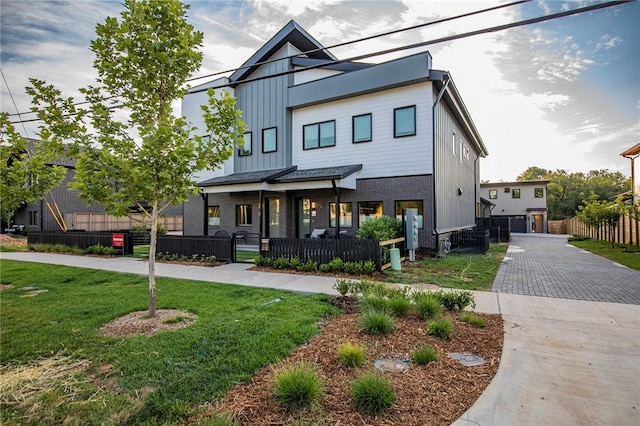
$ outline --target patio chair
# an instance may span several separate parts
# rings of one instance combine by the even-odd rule
[[[310,235],[309,239],[315,239],[324,238],[324,234],[325,236],[326,229],[314,229]]]
[[[214,233],[215,238],[216,237],[229,237],[229,235],[227,231],[223,230],[219,230]]]
[[[236,243],[238,243],[241,241],[244,243],[242,244],[246,244],[247,239],[246,238],[248,234],[248,231],[242,230],[238,231],[235,234]]]

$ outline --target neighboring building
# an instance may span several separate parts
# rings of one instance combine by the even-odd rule
[[[403,208],[417,208],[420,218],[419,245],[434,250],[452,232],[474,227],[479,204],[479,158],[487,156],[487,151],[449,73],[431,69],[431,55],[425,52],[379,64],[341,62],[295,22],[291,21],[263,46],[229,78],[207,83],[194,88],[183,98],[182,113],[202,130],[201,105],[206,99],[204,92],[208,87],[218,87],[228,83],[248,128],[244,136],[245,143],[221,169],[201,178],[202,198],[196,197],[185,206],[185,235],[212,234],[219,229],[234,232],[243,230],[269,237],[307,237],[315,229],[329,229],[335,235],[354,235],[361,223],[369,218],[381,215],[401,217]]]
[[[620,154],[622,156],[631,160],[631,184],[630,193],[632,202],[640,201],[640,143],[637,144]]]
[[[27,232],[73,230],[96,231],[130,229],[131,226],[142,222],[128,218],[115,218],[105,213],[105,207],[100,204],[89,205],[80,199],[77,192],[69,188],[69,184],[75,179],[75,159],[59,158],[51,164],[66,167],[66,175],[62,182],[45,194],[39,200],[25,204],[16,211],[12,222],[19,225],[24,225]],[[182,217],[183,203],[181,205],[167,209],[161,219],[169,231],[182,231]],[[142,215],[135,215],[137,219],[142,219]],[[31,143],[39,142],[30,139]]]
[[[511,217],[511,232],[522,233],[547,233],[547,185],[549,181],[527,181],[525,182],[510,182],[484,183],[480,185],[480,196],[491,203],[491,217]]]

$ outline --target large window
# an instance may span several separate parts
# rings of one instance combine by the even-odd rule
[[[336,141],[335,134],[335,120],[325,122],[307,125],[303,126],[303,150],[335,146]]]
[[[252,204],[242,204],[240,205],[236,205],[236,226],[252,226]]]
[[[271,128],[263,129],[262,132],[262,152],[265,153],[275,152],[277,149],[277,130],[276,126]]]
[[[520,193],[520,189],[513,189],[512,192],[512,198],[517,198],[519,199],[521,194]]]
[[[495,189],[491,189],[493,190],[489,190],[489,199],[497,199],[497,190]]]
[[[394,137],[396,138],[408,136],[412,136],[416,134],[416,106],[408,106],[394,109]]]
[[[351,203],[340,203],[339,220],[340,227],[352,227],[352,207]],[[330,227],[332,228],[336,227],[336,203],[330,203]]]
[[[252,154],[252,133],[250,132],[245,132],[242,137],[243,141],[243,145],[239,149],[239,155],[242,156],[248,156]]]
[[[535,188],[534,191],[535,198],[544,198],[544,188]]]
[[[378,217],[383,215],[383,203],[380,201],[375,201],[371,202],[362,202],[358,203],[359,211],[359,224],[360,226],[368,220],[373,218]]]
[[[31,225],[38,225],[38,211],[29,211],[28,214],[28,224]]]
[[[368,142],[372,140],[372,114],[363,114],[365,115],[353,116],[352,119],[352,143]]]
[[[208,218],[208,226],[220,226],[220,206],[215,205],[217,206],[209,206],[207,210]]]
[[[420,229],[424,229],[423,216],[423,204],[422,200],[409,200],[405,201],[395,201],[395,214],[397,219],[402,220],[403,218],[403,209],[414,208],[418,210],[418,225]]]

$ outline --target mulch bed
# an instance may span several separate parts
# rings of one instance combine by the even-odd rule
[[[360,332],[358,324],[359,313],[352,312],[339,315],[326,323],[320,333],[294,351],[283,363],[301,362],[314,363],[324,380],[324,393],[318,406],[306,412],[291,412],[281,407],[272,397],[273,367],[266,367],[257,372],[250,383],[238,385],[222,398],[210,402],[205,412],[191,419],[187,424],[197,424],[218,414],[231,414],[238,425],[270,425],[301,424],[301,420],[312,424],[355,425],[448,425],[460,417],[476,400],[496,374],[503,347],[503,321],[499,315],[482,315],[487,321],[485,328],[476,328],[458,319],[458,313],[447,312],[443,314],[454,322],[454,331],[451,340],[443,341],[426,334],[426,323],[414,316],[396,319],[396,332],[386,336],[370,336]],[[363,372],[378,371],[372,366],[375,360],[383,358],[410,359],[410,353],[422,343],[431,344],[437,348],[439,361],[420,366],[411,364],[411,368],[403,373],[378,372],[388,378],[395,390],[397,399],[393,407],[383,414],[372,416],[361,414],[355,410],[348,392],[351,380]],[[361,368],[344,368],[337,362],[336,349],[346,341],[357,342],[366,347],[367,363]],[[485,365],[465,367],[448,356],[449,352],[470,352],[485,359]]]

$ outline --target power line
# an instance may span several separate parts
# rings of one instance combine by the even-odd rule
[[[299,57],[313,53],[353,44],[378,38],[396,34],[441,23],[489,12],[500,9],[514,6],[532,1],[533,0],[518,0],[518,1],[478,10],[433,21],[374,35],[336,44],[330,46],[317,48],[301,52],[297,54],[276,59],[272,59],[255,63],[249,66],[243,66],[202,76],[190,78],[186,80],[188,82],[216,76],[254,67],[268,64],[283,60]],[[22,114],[27,114],[36,113],[33,111],[28,111],[22,113],[10,114],[9,117]],[[76,106],[90,103],[87,101],[80,101],[72,104]],[[36,118],[30,121],[37,121]],[[110,96],[108,99],[114,98]]]
[[[332,45],[324,47],[309,50],[296,54],[280,58],[255,63],[251,65],[227,70],[188,79],[186,81],[192,81],[224,74],[267,64],[273,63],[279,61],[303,56],[308,54],[340,47],[391,35],[394,35],[399,33],[429,26],[450,21],[509,7],[532,1],[533,0],[521,0],[500,5],[488,8],[440,19],[433,21],[395,30]]]
[[[2,72],[2,68],[0,68],[0,73],[5,84],[8,92],[13,104],[16,111],[19,111],[13,95],[3,71]],[[25,133],[25,137],[28,137],[28,133],[23,121],[21,121],[22,126]],[[22,120],[20,113],[18,112],[17,114],[20,120]]]
[[[298,73],[312,69],[322,68],[330,65],[359,60],[417,48],[426,46],[460,39],[478,35],[501,31],[508,29],[524,26],[588,12],[615,6],[626,3],[629,3],[636,0],[616,0],[584,7],[528,19],[468,32],[458,34],[398,47],[360,55],[338,60],[325,62],[315,65],[311,65],[306,67],[243,80],[241,83],[245,83]],[[229,83],[206,88],[193,90],[188,93],[191,94],[198,93],[206,91],[210,88],[214,89],[233,86],[240,83]],[[39,121],[40,118],[33,119],[13,122],[13,124]]]

